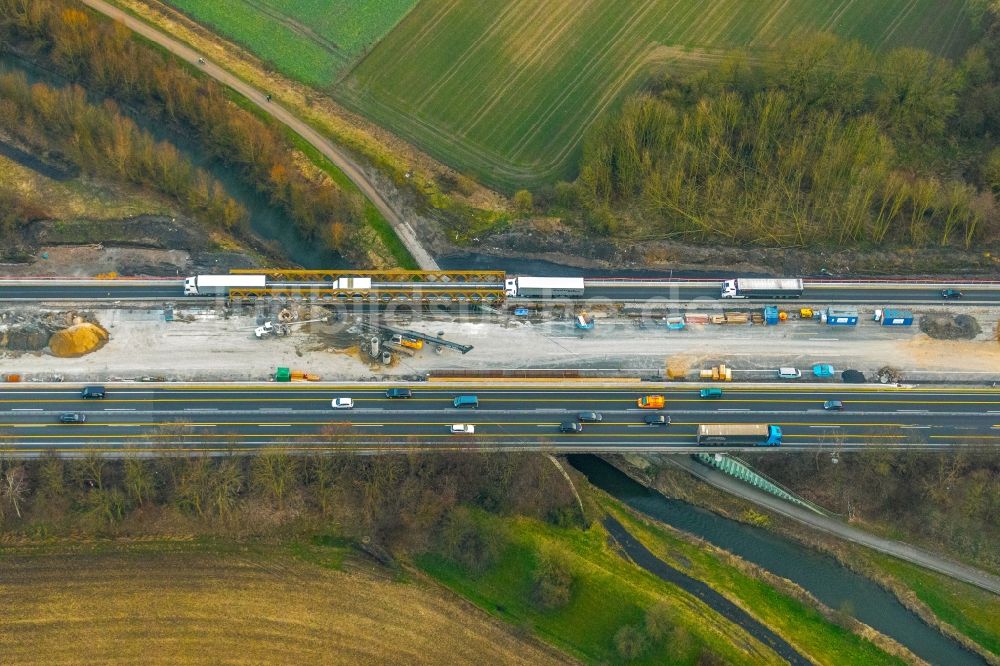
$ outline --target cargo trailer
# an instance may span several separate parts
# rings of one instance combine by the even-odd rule
[[[782,431],[779,426],[763,424],[747,424],[704,424],[698,426],[697,443],[701,446],[721,445],[726,446],[781,446]]]
[[[767,279],[757,278],[735,278],[729,280],[725,280],[722,285],[721,298],[800,298],[804,290],[802,279],[784,278]]]

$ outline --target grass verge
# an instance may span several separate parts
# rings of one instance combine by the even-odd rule
[[[975,587],[926,570],[888,556],[872,553],[866,557],[875,566],[888,573],[906,586],[941,620],[972,640],[986,650],[1000,658],[1000,597]]]
[[[586,531],[560,529],[524,519],[490,519],[489,529],[505,534],[510,544],[496,563],[477,576],[440,556],[421,556],[416,561],[422,570],[492,614],[536,632],[539,637],[588,662],[616,662],[622,659],[615,646],[615,634],[624,625],[641,626],[647,610],[655,604],[667,603],[675,626],[680,627],[681,639],[673,636],[663,644],[654,641],[636,663],[691,663],[707,645],[734,663],[757,663],[778,658],[769,650],[753,654],[761,648],[756,641],[684,592],[624,560],[608,545],[606,532],[596,523]],[[614,500],[601,496],[596,504],[616,517],[653,552],[673,566],[709,584],[748,611],[818,663],[899,664],[903,661],[887,651],[894,649],[888,640],[885,649],[831,620],[805,598],[801,599],[722,561],[718,557],[662,530],[640,521]],[[532,603],[533,573],[542,554],[554,555],[568,563],[575,576],[571,600],[565,607],[545,612]]]
[[[510,540],[495,564],[477,576],[435,554],[418,557],[416,562],[420,569],[489,613],[532,632],[545,641],[588,663],[618,663],[623,659],[616,650],[614,636],[625,625],[642,626],[645,611],[658,602],[667,603],[677,626],[683,627],[684,639],[651,645],[633,664],[695,663],[707,645],[730,663],[781,663],[779,657],[695,599],[623,559],[608,545],[606,532],[597,524],[586,530],[557,528],[526,519],[499,519],[479,515],[485,529],[504,532]],[[565,561],[574,574],[573,593],[567,605],[550,611],[541,610],[532,603],[533,575],[542,552]]]
[[[666,530],[636,517],[632,512],[613,500],[601,498],[600,505],[623,524],[640,542],[661,559],[691,576],[704,581],[747,611],[817,663],[897,664],[905,662],[824,615],[818,608],[804,600],[783,593],[767,582],[725,563],[715,554],[672,535]]]

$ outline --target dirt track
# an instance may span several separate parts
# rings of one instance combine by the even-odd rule
[[[422,270],[438,270],[438,265],[417,238],[415,232],[374,186],[356,161],[300,119],[276,102],[266,102],[265,93],[251,86],[228,71],[208,61],[201,69],[209,76],[240,94],[277,120],[293,130],[335,164],[361,191],[390,223],[396,233]],[[82,0],[89,7],[121,23],[131,30],[196,66],[200,56],[196,51],[153,27],[102,0]]]

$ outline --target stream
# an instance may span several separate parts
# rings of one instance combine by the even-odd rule
[[[166,141],[174,145],[182,155],[221,183],[229,195],[247,209],[249,229],[258,237],[273,244],[292,262],[308,269],[347,268],[344,258],[321,244],[302,238],[297,231],[291,218],[279,207],[272,205],[266,196],[244,182],[236,169],[206,155],[195,139],[184,135],[173,128],[152,121],[128,106],[119,105],[119,110],[130,118],[143,130],[147,131],[158,141]],[[22,59],[9,54],[0,54],[0,71],[17,72],[24,74],[30,83],[40,82],[55,87],[65,87],[69,83],[53,72],[36,67]],[[45,176],[52,177],[51,168],[25,159],[20,159],[9,149],[0,152]],[[88,95],[88,101],[99,105],[104,97]]]
[[[951,666],[986,663],[982,658],[927,624],[898,601],[895,596],[872,581],[846,568],[831,557],[766,530],[734,521],[683,501],[668,498],[638,483],[595,455],[570,455],[567,460],[593,484],[643,514],[700,538],[799,585],[828,607],[847,610],[859,620],[900,643],[930,663]]]

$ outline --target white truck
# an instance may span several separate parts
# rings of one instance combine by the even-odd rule
[[[505,292],[508,297],[535,298],[580,297],[584,296],[584,277],[534,277],[519,276],[505,279]]]
[[[184,296],[226,296],[231,288],[243,288],[262,289],[266,287],[266,275],[197,275],[185,279],[184,286]]]
[[[802,295],[804,288],[802,279],[794,278],[735,278],[722,282],[721,298],[728,299],[763,298],[771,299],[784,298],[798,298]]]

